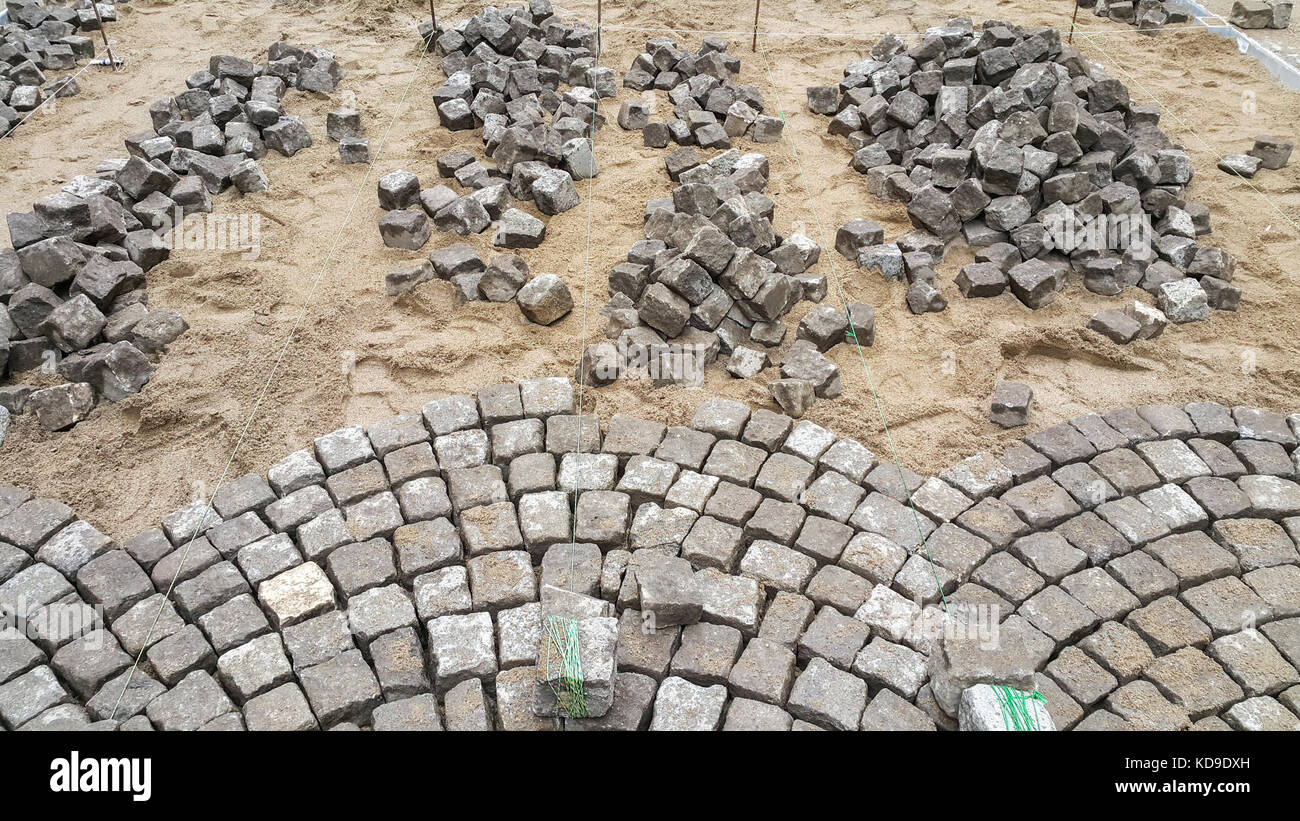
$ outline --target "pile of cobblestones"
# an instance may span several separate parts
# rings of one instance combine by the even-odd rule
[[[1001,729],[992,684],[1043,694],[1037,723],[1045,729],[1295,729],[1300,727],[1300,450],[1300,416],[1210,403],[1142,407],[1083,416],[1031,434],[999,455],[981,452],[928,479],[877,459],[867,448],[810,422],[727,400],[706,399],[687,426],[578,412],[567,379],[535,379],[437,400],[418,412],[327,434],[259,474],[246,475],[118,544],[56,501],[0,486],[0,609],[26,618],[0,640],[0,721],[6,729],[481,729]],[[588,717],[568,717],[553,688],[551,616],[577,620]],[[944,606],[981,627],[970,641],[944,626]],[[82,613],[94,630],[68,638],[53,628]]]
[[[6,216],[12,248],[0,251],[0,377],[39,369],[67,380],[64,384],[40,389],[13,384],[0,387],[0,403],[14,413],[33,412],[45,430],[64,430],[85,419],[101,398],[115,403],[145,388],[155,369],[154,359],[189,327],[177,312],[149,305],[144,273],[169,257],[189,216],[213,211],[213,196],[233,187],[246,194],[266,190],[269,181],[258,162],[271,148],[288,157],[313,143],[301,119],[285,115],[283,96],[289,87],[314,92],[332,92],[342,77],[342,68],[324,48],[301,49],[283,41],[271,44],[264,66],[235,56],[213,56],[208,67],[188,77],[186,91],[150,105],[153,131],[126,138],[127,158],[102,161],[94,174],[75,177],[58,192],[35,202],[33,210]]]
[[[619,126],[627,130],[641,130],[646,147],[664,148],[671,142],[684,146],[693,145],[711,149],[730,149],[732,139],[744,136],[758,143],[778,142],[784,126],[784,119],[764,114],[763,96],[756,86],[734,82],[742,66],[739,58],[726,52],[727,42],[717,38],[705,38],[695,54],[680,49],[671,38],[659,37],[648,40],[624,77],[623,86],[639,91],[659,90],[666,92],[673,105],[674,119],[663,121],[651,119],[655,112],[652,100],[623,102],[618,118]]]
[[[664,158],[669,177],[678,184],[669,197],[649,201],[644,212],[644,237],[610,273],[607,335],[613,342],[588,346],[579,374],[593,385],[606,385],[630,371],[646,370],[657,384],[700,384],[704,367],[722,355],[730,357],[727,371],[740,379],[756,376],[769,362],[764,349],[781,345],[786,328],[779,320],[801,300],[822,301],[828,288],[825,277],[810,270],[820,258],[821,247],[799,232],[783,238],[772,230],[773,200],[764,194],[770,169],[765,155],[728,150],[702,162],[693,147],[682,147]],[[815,395],[831,399],[839,394],[839,368],[821,354],[830,346],[813,345],[806,352],[797,341],[783,368],[786,376],[806,383],[788,410],[800,416]]]
[[[893,34],[880,39],[867,58],[848,65],[838,86],[808,88],[809,109],[830,116],[829,133],[844,137],[855,151],[850,165],[866,176],[869,191],[883,199],[903,202],[916,231],[889,243],[875,225],[840,249],[868,270],[910,283],[907,302],[914,312],[942,310],[946,303],[935,287],[932,266],[942,260],[946,243],[959,236],[980,252],[977,261],[963,268],[955,283],[965,297],[995,297],[1009,290],[1025,307],[1036,309],[1051,303],[1076,271],[1089,291],[1114,297],[1130,286],[1150,292],[1173,323],[1206,320],[1210,309],[1236,310],[1241,289],[1232,283],[1236,259],[1199,239],[1210,232],[1209,208],[1185,198],[1194,171],[1188,155],[1158,128],[1159,111],[1130,102],[1128,89],[1063,42],[1054,27],[1026,28],[990,19],[977,32],[964,17],[930,29],[909,47]]]
[[[386,294],[396,296],[410,292],[422,283],[436,279],[448,281],[452,286],[457,304],[470,301],[515,302],[526,319],[536,324],[551,325],[570,313],[575,305],[567,285],[558,277],[547,273],[533,274],[530,267],[522,257],[514,254],[498,254],[487,264],[468,243],[456,243],[433,251],[426,260],[417,266],[399,267],[389,272],[386,278]]]
[[[9,22],[0,27],[0,103],[0,137],[9,133],[27,116],[51,99],[80,94],[80,87],[75,78],[67,76],[49,79],[47,73],[73,70],[80,62],[95,59],[95,42],[91,37],[100,27],[100,18],[109,23],[118,19],[114,1],[97,3],[99,17],[88,2],[65,6],[46,5],[40,0],[6,0],[5,7]]]
[[[1187,6],[1175,0],[1081,0],[1080,7],[1092,9],[1095,16],[1138,27],[1140,33],[1150,36],[1157,36],[1165,25],[1177,25],[1187,23],[1190,18]]]
[[[471,157],[450,171],[461,185],[478,189],[508,183],[515,198],[533,199],[544,214],[557,214],[575,207],[580,200],[572,180],[593,178],[598,172],[592,148],[592,134],[604,124],[597,101],[617,94],[613,70],[596,65],[596,32],[585,24],[567,25],[552,14],[549,0],[532,0],[529,6],[490,7],[444,31],[433,33],[425,23],[420,36],[441,59],[441,67],[448,80],[433,93],[441,124],[452,131],[480,129],[486,154],[496,167],[488,169]],[[561,82],[571,87],[561,92]]]

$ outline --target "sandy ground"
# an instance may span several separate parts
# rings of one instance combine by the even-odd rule
[[[1243,30],[1247,35],[1300,69],[1300,17],[1293,15],[1290,26],[1285,29],[1257,29]],[[1226,19],[1230,17],[1235,0],[1201,0],[1200,5],[1210,12]]]
[[[535,272],[556,273],[570,285],[579,308],[552,327],[530,326],[512,303],[454,306],[449,285],[434,282],[397,301],[383,295],[384,272],[417,256],[381,245],[374,180],[397,167],[436,179],[435,156],[455,146],[482,152],[477,134],[439,129],[430,93],[443,79],[432,59],[421,60],[412,33],[426,6],[421,0],[352,0],[324,5],[244,0],[223,3],[146,0],[126,6],[111,34],[129,64],[117,75],[96,69],[81,76],[84,92],[0,142],[0,208],[16,211],[121,150],[121,138],[148,128],[148,102],[183,89],[185,78],[219,52],[255,56],[276,38],[327,46],[343,61],[348,75],[333,98],[290,92],[287,107],[305,121],[317,144],[293,158],[268,157],[269,193],[218,197],[220,213],[261,215],[261,256],[247,261],[238,252],[182,251],[149,273],[150,303],[180,310],[193,327],[170,348],[144,394],[104,406],[70,432],[46,435],[27,417],[17,418],[0,455],[0,478],[64,500],[115,537],[124,538],[213,487],[222,475],[258,470],[321,433],[419,407],[430,399],[500,381],[574,372],[585,324],[590,339],[603,339],[607,272],[639,237],[642,205],[672,189],[658,151],[612,125],[618,102],[604,101],[611,126],[598,134],[594,198],[582,184],[583,206],[550,219],[544,246],[523,253]],[[926,473],[1019,436],[987,421],[987,400],[996,379],[1024,380],[1036,390],[1031,425],[1042,427],[1091,409],[1203,399],[1294,409],[1300,377],[1295,260],[1300,254],[1300,162],[1245,182],[1214,170],[1217,157],[1245,149],[1256,132],[1294,137],[1300,102],[1228,42],[1203,33],[1171,33],[1153,40],[1106,21],[1080,17],[1088,31],[1075,44],[1129,83],[1135,101],[1161,107],[1166,131],[1192,153],[1198,174],[1189,193],[1212,208],[1215,241],[1237,256],[1242,308],[1122,349],[1083,329],[1092,312],[1120,304],[1073,285],[1050,306],[1032,313],[1009,295],[992,300],[962,300],[951,280],[971,253],[954,247],[938,274],[951,308],[916,318],[903,305],[903,287],[857,271],[830,250],[819,264],[849,297],[877,307],[877,335],[862,364],[847,345],[832,352],[844,373],[844,398],[815,404],[808,417],[888,454],[873,385],[902,462]],[[877,202],[849,166],[847,144],[825,133],[826,119],[804,110],[804,87],[831,83],[884,32],[918,32],[955,14],[1067,27],[1069,13],[1039,2],[818,2],[764,3],[761,28],[769,34],[751,55],[747,34],[728,35],[743,62],[742,76],[788,117],[785,141],[759,148],[769,155],[778,232],[802,228],[829,250],[835,227],[856,216],[877,219],[893,237],[910,229],[902,205]],[[607,5],[605,63],[622,74],[651,32],[630,28],[749,29],[753,9],[744,2],[661,0]],[[714,366],[702,390],[625,382],[587,394],[587,407],[682,423],[705,396],[723,395],[770,407],[765,383],[776,371],[742,382]],[[354,94],[370,137],[374,168],[340,165],[323,122],[345,93]],[[440,3],[443,19],[459,20],[478,5]],[[594,22],[595,3],[570,3],[562,10]],[[470,239],[482,253],[490,252],[489,232]],[[701,34],[678,34],[678,43],[695,48]],[[791,333],[806,309],[803,304],[786,319]],[[436,233],[425,251],[458,238]],[[1257,102],[1253,114],[1242,109],[1247,90]]]

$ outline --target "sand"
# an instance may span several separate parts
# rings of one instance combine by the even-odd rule
[[[343,89],[331,98],[290,92],[286,105],[305,121],[317,144],[293,158],[267,157],[271,191],[253,196],[226,193],[215,200],[219,213],[261,216],[261,254],[251,261],[236,252],[180,251],[148,274],[151,304],[180,310],[192,328],[168,350],[146,391],[119,404],[105,404],[68,433],[44,434],[30,417],[18,417],[0,454],[0,479],[63,500],[115,538],[126,538],[188,501],[208,495],[222,476],[258,471],[324,432],[416,409],[431,399],[504,380],[573,373],[583,336],[603,341],[607,272],[639,237],[642,204],[671,190],[659,151],[613,125],[617,101],[603,102],[611,126],[599,132],[594,197],[580,184],[584,205],[549,220],[546,243],[522,254],[536,272],[555,273],[569,283],[579,307],[552,327],[531,326],[512,303],[454,305],[449,285],[433,282],[398,300],[383,295],[384,272],[418,256],[381,245],[374,181],[397,167],[436,179],[435,156],[455,146],[482,153],[478,134],[439,129],[430,93],[443,79],[432,59],[420,59],[412,31],[427,7],[421,0],[355,0],[322,6],[249,0],[174,3],[138,0],[125,7],[111,35],[129,63],[120,73],[93,68],[80,78],[84,92],[0,142],[0,208],[16,211],[107,157],[122,155],[121,138],[148,129],[147,103],[176,91],[217,52],[256,57],[276,38],[329,47],[346,66]],[[1215,241],[1237,256],[1242,310],[1169,330],[1158,340],[1119,347],[1084,329],[1092,312],[1121,304],[1071,285],[1051,306],[1031,313],[1011,297],[965,301],[951,281],[971,252],[955,247],[937,272],[950,309],[918,318],[906,311],[903,286],[858,271],[831,250],[835,227],[856,216],[876,219],[892,237],[910,229],[903,206],[878,202],[849,167],[847,143],[825,133],[826,119],[804,110],[804,87],[832,82],[884,32],[917,32],[956,13],[1033,24],[1068,25],[1068,11],[1035,2],[798,2],[765,2],[761,28],[821,36],[765,36],[753,55],[746,35],[727,36],[743,60],[742,80],[759,85],[770,107],[788,116],[785,141],[760,147],[769,157],[778,232],[801,228],[826,248],[820,265],[846,295],[877,307],[877,339],[861,363],[853,348],[839,345],[832,354],[844,373],[844,398],[816,403],[807,416],[888,456],[882,410],[900,460],[918,471],[933,472],[976,451],[999,447],[1027,431],[1004,431],[987,420],[987,400],[996,379],[1024,380],[1036,391],[1030,425],[1041,428],[1089,410],[1204,399],[1293,410],[1300,378],[1295,260],[1300,254],[1300,162],[1245,182],[1214,170],[1219,155],[1245,150],[1256,132],[1294,137],[1300,101],[1224,40],[1199,32],[1144,38],[1117,24],[1081,17],[1095,37],[1076,37],[1076,45],[1129,83],[1135,101],[1161,107],[1165,131],[1192,153],[1197,173],[1188,193],[1211,207]],[[742,1],[624,3],[606,10],[606,63],[622,74],[651,33],[613,27],[747,30],[753,9]],[[605,417],[617,411],[682,424],[704,397],[720,395],[772,407],[765,385],[776,371],[742,382],[713,365],[701,390],[625,382],[585,393],[585,406]],[[323,123],[345,92],[354,95],[370,138],[375,167],[341,166]],[[440,3],[443,19],[461,19],[478,4]],[[594,2],[562,8],[594,23]],[[1244,91],[1255,92],[1255,114],[1242,111]],[[806,303],[786,318],[791,338]],[[679,34],[678,43],[695,48],[701,34]],[[485,255],[490,232],[469,239]],[[436,233],[425,251],[457,238]]]

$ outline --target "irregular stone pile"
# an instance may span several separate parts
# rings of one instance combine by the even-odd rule
[[[75,69],[79,63],[95,58],[95,41],[84,33],[98,31],[99,23],[93,9],[45,5],[39,0],[5,0],[9,23],[0,28],[0,107],[0,136],[7,134],[30,112],[42,105],[48,98],[73,96],[81,91],[78,83],[71,76],[47,81],[47,73]],[[117,18],[114,2],[98,3],[100,14],[106,23]]]
[[[1106,18],[1138,27],[1140,33],[1152,36],[1158,35],[1162,26],[1186,23],[1190,18],[1186,6],[1176,0],[1082,0],[1079,5],[1084,8],[1093,8],[1095,16]]]
[[[809,109],[832,116],[829,132],[844,137],[855,150],[851,165],[866,176],[869,191],[885,199],[905,202],[916,231],[890,244],[874,224],[861,225],[840,251],[887,278],[910,279],[909,306],[931,311],[943,306],[930,285],[916,286],[917,279],[932,280],[931,265],[941,259],[946,243],[960,235],[979,252],[976,263],[963,269],[956,283],[966,297],[992,297],[1008,289],[1030,309],[1049,304],[1075,270],[1089,291],[1112,296],[1133,285],[1159,296],[1170,283],[1181,297],[1195,291],[1213,307],[1232,310],[1241,292],[1232,282],[1235,260],[1223,250],[1197,242],[1210,231],[1208,207],[1186,200],[1185,189],[1194,174],[1189,156],[1159,131],[1157,110],[1132,104],[1125,86],[1060,41],[1059,32],[1051,27],[1025,28],[988,20],[977,35],[966,18],[930,30],[909,48],[896,36],[881,38],[867,58],[849,65],[839,86],[809,88]]]
[[[644,51],[636,57],[624,78],[623,86],[639,91],[664,90],[673,104],[675,118],[667,121],[651,120],[654,113],[650,100],[623,102],[618,119],[619,125],[626,130],[641,130],[646,147],[664,148],[671,141],[679,145],[696,145],[712,149],[729,149],[733,138],[744,136],[758,143],[778,142],[785,120],[764,114],[763,96],[757,87],[735,82],[741,66],[740,58],[727,53],[727,42],[716,38],[705,38],[696,54],[683,51],[668,37],[648,39]]]
[[[422,189],[418,176],[403,170],[393,171],[379,180],[378,189],[380,207],[387,212],[379,220],[381,236],[388,247],[418,250],[427,242],[432,228],[465,236],[496,228],[492,244],[504,248],[536,248],[545,237],[545,222],[513,206],[513,197],[533,200],[542,213],[555,214],[577,204],[578,196],[571,177],[564,171],[549,168],[534,179],[519,166],[520,173],[509,181],[490,174],[468,151],[458,149],[439,155],[437,162],[440,176],[472,190],[469,194],[459,195],[451,188],[442,184]]]
[[[424,282],[439,278],[451,283],[458,303],[481,300],[496,302],[515,301],[526,318],[535,324],[550,325],[569,313],[575,305],[569,289],[559,278],[551,274],[533,275],[525,260],[514,254],[496,255],[487,265],[468,243],[457,243],[430,252],[428,260],[417,266],[392,269],[386,276],[386,292],[391,296],[408,293]]]
[[[768,181],[768,162],[765,155],[729,150],[701,163],[693,148],[683,147],[666,156],[669,177],[680,184],[669,197],[649,201],[645,211],[645,240],[632,246],[626,260],[610,272],[607,336],[617,342],[589,346],[579,370],[594,385],[610,384],[621,375],[652,378],[659,384],[700,382],[705,366],[721,355],[731,356],[728,371],[739,377],[755,376],[766,364],[768,356],[754,346],[775,347],[782,343],[786,327],[778,321],[802,299],[820,301],[826,294],[825,277],[808,271],[819,260],[820,248],[802,233],[780,238],[772,229],[773,201],[763,193]],[[792,374],[813,379],[819,396],[833,397],[839,393],[838,370],[815,350],[804,367],[788,364]]]
[[[342,71],[329,52],[319,48],[303,50],[279,41],[271,46],[265,66],[233,56],[213,56],[208,68],[189,77],[187,91],[150,105],[154,131],[126,138],[127,158],[103,161],[95,174],[76,177],[57,193],[37,201],[32,212],[8,214],[7,223],[13,250],[0,251],[0,376],[40,369],[68,380],[66,384],[37,390],[23,385],[0,387],[0,402],[16,413],[32,410],[45,430],[64,430],[85,418],[101,398],[116,402],[140,391],[153,375],[155,357],[189,327],[177,312],[149,306],[144,273],[168,257],[188,215],[212,212],[212,196],[233,186],[246,193],[265,189],[268,180],[257,162],[271,148],[288,157],[312,143],[300,119],[285,115],[282,97],[288,87],[322,91],[336,87]]]
[[[1234,154],[1225,156],[1218,164],[1218,168],[1227,173],[1252,179],[1259,169],[1279,170],[1287,165],[1294,146],[1291,141],[1269,136],[1257,136],[1251,150],[1245,154]]]
[[[451,130],[481,129],[486,153],[496,165],[490,170],[475,162],[458,180],[475,188],[509,182],[516,199],[534,199],[544,213],[555,214],[577,206],[579,199],[572,180],[589,178],[598,174],[590,137],[604,122],[598,111],[598,99],[616,96],[614,72],[596,65],[596,32],[583,24],[568,26],[552,15],[549,0],[534,0],[527,9],[521,7],[489,8],[432,38],[426,27],[421,35],[442,58],[441,65],[448,81],[433,93],[442,125]],[[560,92],[561,82],[573,87]]]
[[[329,433],[269,468],[228,482],[211,503],[190,504],[118,544],[58,502],[0,485],[0,610],[22,609],[28,628],[0,640],[0,723],[6,729],[315,729],[369,727],[377,730],[826,729],[988,729],[1002,726],[989,685],[1042,694],[1030,707],[1040,729],[1300,729],[1300,452],[1300,416],[1211,403],[1130,408],[1083,416],[1032,434],[999,455],[979,453],[928,479],[879,461],[862,445],[809,422],[725,400],[706,400],[686,427],[618,415],[577,417],[572,385],[563,379],[532,379],[431,402],[420,411]],[[575,620],[588,718],[574,718],[556,656],[550,617]],[[58,615],[95,614],[88,636],[62,634]],[[144,659],[109,723],[136,655]],[[941,589],[953,618],[943,622]]]
[[[1237,0],[1230,11],[1229,22],[1242,29],[1285,29],[1289,27],[1293,6],[1291,0]]]

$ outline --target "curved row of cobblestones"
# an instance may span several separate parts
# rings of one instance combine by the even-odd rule
[[[689,426],[674,427],[626,416],[576,415],[571,383],[554,378],[495,385],[371,425],[335,430],[269,468],[228,482],[211,501],[176,510],[155,527],[117,544],[59,502],[0,485],[0,608],[9,616],[0,646],[0,722],[5,730],[82,727],[133,729],[952,729],[962,688],[984,681],[1039,691],[1057,729],[1300,728],[1300,450],[1300,416],[1206,403],[1142,407],[1084,416],[1032,434],[1001,454],[979,453],[928,479],[881,461],[862,445],[811,423],[723,399],[704,400]],[[613,707],[602,718],[557,719],[534,714],[541,612],[548,585],[596,596],[613,603],[618,621]],[[946,609],[986,615],[977,643],[966,645],[922,627]],[[679,580],[674,606],[643,600],[639,579],[656,572]],[[71,616],[94,629],[67,636]]]

